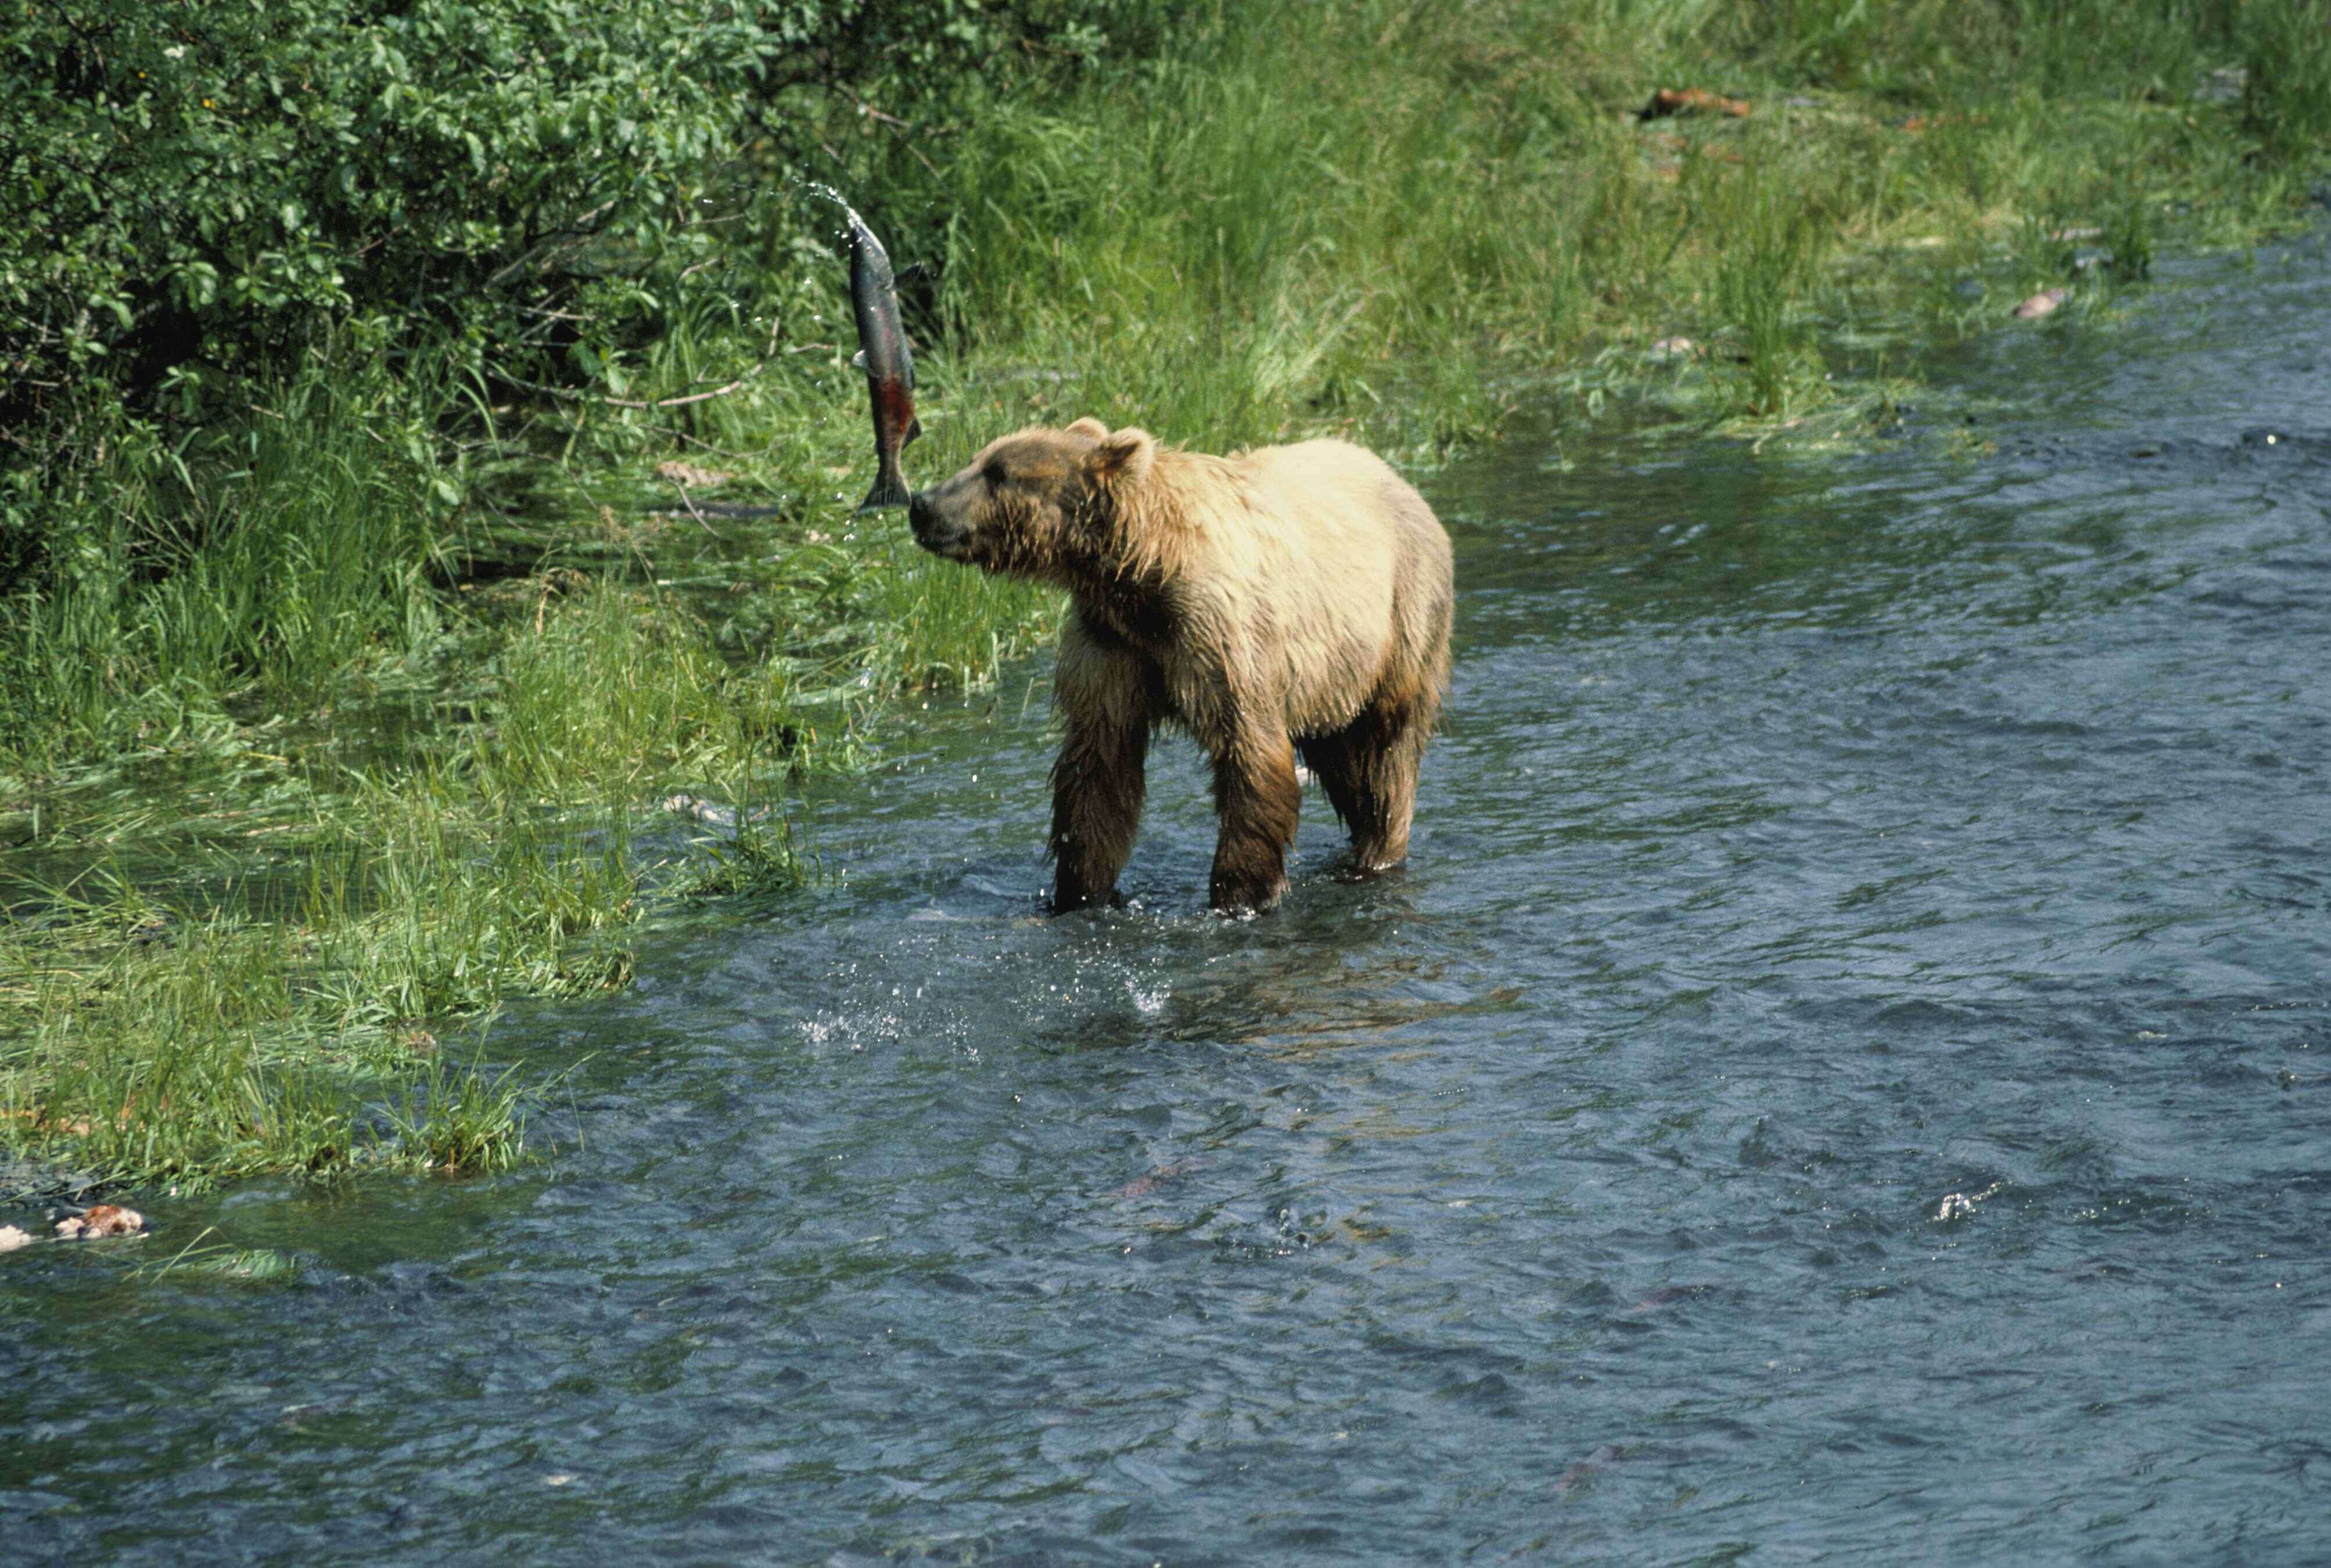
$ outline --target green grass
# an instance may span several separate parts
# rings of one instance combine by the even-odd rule
[[[270,1249],[238,1249],[227,1243],[208,1240],[218,1232],[215,1227],[207,1227],[194,1239],[168,1257],[142,1263],[129,1272],[133,1278],[158,1280],[174,1274],[256,1285],[281,1283],[298,1275],[301,1265],[295,1257]]]
[[[2320,161],[2331,137],[2331,8],[2317,0],[2271,0],[2243,9],[2241,33],[2246,76],[2242,101],[2245,128],[2259,139],[2260,156],[2269,160],[2303,164]]]
[[[360,370],[339,382],[319,371],[295,378],[268,413],[233,430],[196,430],[176,442],[139,432],[74,494],[55,498],[62,522],[48,573],[22,587],[0,615],[0,670],[8,675],[0,711],[0,754],[22,767],[44,768],[184,734],[249,695],[314,701],[336,687],[351,669],[424,660],[445,637],[446,608],[437,587],[458,555],[457,476],[410,412],[419,389],[391,394]]]
[[[509,994],[578,995],[623,984],[632,963],[621,938],[637,917],[641,875],[616,835],[595,850],[514,824],[481,838],[421,793],[370,805],[362,830],[336,825],[310,847],[309,886],[291,908],[271,917],[214,905],[205,912],[159,905],[117,880],[98,898],[50,890],[39,917],[0,933],[0,1024],[12,1046],[0,1078],[0,1114],[12,1145],[116,1181],[209,1180],[285,1168],[325,1175],[382,1164],[468,1172],[507,1164],[523,1141],[517,1088],[508,1077],[431,1065],[428,1093],[391,1108],[400,1086],[442,1049],[426,1026],[487,1012]]]
[[[649,337],[592,347],[589,380],[546,396],[494,378],[463,346],[390,366],[327,336],[260,414],[139,435],[60,481],[49,566],[0,609],[1,1144],[123,1181],[216,1180],[261,1171],[493,1170],[520,1156],[530,1078],[513,1063],[448,1067],[444,1046],[516,996],[587,996],[624,984],[639,925],[697,899],[779,894],[818,874],[790,808],[802,779],[864,766],[875,719],[903,693],[976,687],[1051,633],[1058,601],[923,556],[895,513],[854,518],[871,461],[839,266],[812,238],[831,216],[743,150],[732,181],[746,242]],[[2246,244],[2296,223],[2331,141],[2331,33],[2321,0],[2126,5],[2097,0],[1610,0],[1317,6],[1291,29],[1279,12],[1225,0],[1190,10],[1171,49],[1007,91],[969,85],[947,125],[849,143],[850,182],[903,261],[932,262],[937,282],[910,301],[927,438],[908,454],[915,478],[941,476],[1004,429],[1090,413],[1204,448],[1340,432],[1422,465],[1532,409],[1575,420],[1631,399],[1705,429],[1849,441],[1889,419],[1916,346],[1944,333],[1999,330],[2014,299],[2049,284],[2073,287],[2072,330],[2111,329],[2111,302],[2169,249]],[[1633,119],[1655,86],[1704,87],[1754,102],[1748,118]],[[2079,247],[2109,251],[2113,266],[2069,274]],[[1646,352],[1670,335],[1698,346],[1684,358]]]
[[[715,893],[784,890],[813,875],[782,812],[748,813],[709,835],[655,808],[658,793],[680,781],[733,799],[784,774],[792,748],[771,737],[783,706],[766,674],[732,671],[715,656],[701,624],[642,592],[586,577],[567,595],[539,583],[532,613],[513,615],[488,662],[490,718],[452,727],[414,765],[393,770],[304,774],[281,755],[252,766],[269,784],[238,776],[226,810],[166,822],[144,808],[113,815],[102,791],[52,806],[52,835],[92,855],[65,886],[21,876],[0,887],[12,916],[0,934],[0,1141],[114,1181],[210,1181],[274,1169],[332,1174],[383,1166],[468,1173],[507,1165],[523,1147],[524,1086],[508,1071],[445,1068],[436,1033],[489,1016],[511,996],[581,996],[622,986],[631,975],[633,929],[647,910]],[[218,857],[176,898],[147,889],[128,855],[162,841],[182,865],[205,845]],[[404,1093],[419,1071],[426,1092]]]

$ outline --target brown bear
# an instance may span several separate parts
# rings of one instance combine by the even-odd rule
[[[1269,909],[1281,897],[1299,809],[1298,751],[1350,832],[1357,867],[1367,873],[1400,863],[1407,851],[1419,765],[1448,681],[1454,575],[1449,537],[1422,498],[1373,453],[1331,439],[1214,457],[1164,446],[1143,429],[1110,430],[1089,417],[1062,429],[1031,428],[993,442],[956,475],[911,497],[910,523],[918,544],[944,558],[1064,587],[1074,600],[1061,637],[1055,698],[1067,735],[1052,773],[1056,912],[1110,899],[1136,836],[1150,733],[1165,722],[1185,727],[1210,755],[1221,830],[1211,877],[1212,906],[1223,912]]]

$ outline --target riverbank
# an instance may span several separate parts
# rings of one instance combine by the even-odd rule
[[[650,339],[598,347],[590,378],[548,391],[385,364],[337,339],[179,480],[138,451],[96,476],[110,530],[7,608],[0,809],[10,919],[0,934],[0,1135],[12,1153],[117,1183],[212,1181],[268,1170],[482,1169],[519,1157],[528,1092],[477,1029],[506,998],[617,988],[629,975],[626,933],[702,898],[781,892],[819,870],[786,823],[803,781],[862,768],[881,716],[916,691],[976,685],[1050,634],[1053,601],[920,557],[894,515],[850,516],[871,459],[837,264],[796,241],[815,221],[766,202],[742,209],[780,240]],[[2010,26],[1982,7],[1741,12],[1674,5],[1543,20],[1533,8],[1362,7],[1317,18],[1299,37],[1225,7],[1151,57],[1103,62],[1026,96],[968,90],[941,123],[880,128],[851,154],[899,260],[936,264],[917,316],[927,438],[909,453],[917,478],[947,472],[999,429],[1089,413],[1204,447],[1347,432],[1420,469],[1521,417],[1586,420],[1618,400],[1764,439],[1859,442],[1887,427],[1921,343],[2010,328],[2010,306],[2050,287],[2069,293],[2038,331],[2109,331],[2156,251],[2241,245],[2304,220],[2331,123],[2331,61],[2295,5],[2188,21],[2069,5]],[[1743,106],[1641,118],[1659,89],[1702,89]]]

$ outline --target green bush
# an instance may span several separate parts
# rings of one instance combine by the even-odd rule
[[[11,103],[6,162],[0,168],[0,341],[10,362],[9,423],[18,423],[80,375],[96,372],[138,398],[200,376],[271,367],[325,319],[472,322],[483,309],[536,305],[576,277],[638,271],[677,238],[705,168],[734,144],[746,81],[759,62],[763,34],[737,7],[695,0],[553,0],[497,5],[427,0],[395,11],[355,0],[36,3],[20,4],[0,34],[0,77]]]
[[[128,417],[174,436],[243,409],[328,332],[348,351],[396,364],[452,347],[467,364],[558,379],[603,377],[607,343],[652,332],[709,257],[772,252],[738,232],[736,194],[806,171],[846,180],[853,139],[834,128],[902,125],[972,81],[1024,60],[1075,61],[1150,11],[1115,0],[947,0],[906,7],[869,0],[0,0],[0,444],[9,469],[0,490],[0,568],[31,562],[62,462],[92,459]]]

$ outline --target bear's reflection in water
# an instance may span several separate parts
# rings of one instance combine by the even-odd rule
[[[1312,880],[1301,898],[1270,921],[1235,923],[1161,916],[1141,906],[1089,913],[1071,922],[1018,920],[1030,942],[1052,952],[1025,954],[1030,975],[1073,974],[1075,982],[1031,1003],[1032,1039],[1055,1050],[1123,1049],[1167,1044],[1234,1045],[1295,1059],[1350,1045],[1376,1043],[1455,1013],[1503,1010],[1518,1001],[1519,989],[1490,981],[1488,953],[1478,963],[1452,960],[1436,940],[1420,942],[1418,927],[1438,924],[1419,912],[1396,872],[1359,884]]]

